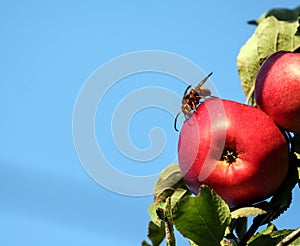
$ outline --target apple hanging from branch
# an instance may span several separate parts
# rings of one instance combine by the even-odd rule
[[[205,99],[194,113],[184,124],[180,133],[178,147],[178,160],[186,183],[194,194],[198,193],[200,185],[205,184],[213,189],[232,207],[246,205],[261,201],[269,197],[275,193],[283,182],[287,174],[288,168],[288,145],[285,137],[270,117],[260,110],[237,102],[215,98]]]
[[[300,53],[297,53],[285,51],[279,51],[268,57],[262,65],[259,71],[256,79],[254,96],[255,95],[256,102],[259,108],[265,112],[280,126],[286,130],[300,134]]]

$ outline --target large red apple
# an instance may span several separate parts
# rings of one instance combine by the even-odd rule
[[[178,157],[180,166],[186,183],[194,194],[198,193],[200,185],[205,184],[214,189],[231,207],[249,204],[263,200],[269,197],[275,193],[283,182],[287,174],[288,168],[288,146],[285,138],[272,119],[259,109],[236,102],[214,98],[205,100],[188,120],[184,123],[180,133],[178,148]]]
[[[279,125],[283,128],[290,131],[295,132],[300,134],[300,53],[296,53],[284,51],[279,51],[268,57],[262,65],[256,79],[255,90],[255,96],[258,107],[265,112]]]

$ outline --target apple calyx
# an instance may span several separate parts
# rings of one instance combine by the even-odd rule
[[[231,164],[236,161],[237,157],[238,159],[237,153],[234,149],[227,147],[223,150],[223,152],[221,158],[221,160],[227,162],[225,163]]]

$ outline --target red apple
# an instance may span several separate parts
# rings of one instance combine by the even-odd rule
[[[178,147],[178,157],[180,166],[186,183],[194,194],[198,193],[200,185],[205,184],[215,190],[231,207],[249,204],[263,200],[269,197],[275,193],[283,182],[287,174],[288,168],[288,145],[284,136],[271,118],[262,111],[253,107],[236,102],[212,98],[204,101],[189,119],[184,123],[180,133]]]
[[[278,125],[287,130],[300,134],[300,53],[296,53],[284,51],[279,51],[268,57],[262,65],[256,79],[255,90],[255,97],[258,107],[269,115]]]

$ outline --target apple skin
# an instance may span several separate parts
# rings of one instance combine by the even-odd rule
[[[214,98],[204,100],[190,118],[184,123],[180,133],[178,145],[178,158],[180,167],[184,177],[185,182],[191,191],[196,195],[199,191],[200,185],[206,184],[216,192],[232,207],[236,207],[253,203],[264,200],[274,194],[282,184],[288,172],[288,145],[285,138],[272,119],[261,110],[233,101]],[[224,155],[228,152],[234,152],[236,159],[231,155]]]
[[[280,126],[286,130],[300,134],[300,53],[296,53],[284,51],[279,51],[268,57],[262,65],[257,76],[255,86],[255,97],[258,107],[265,112]]]

